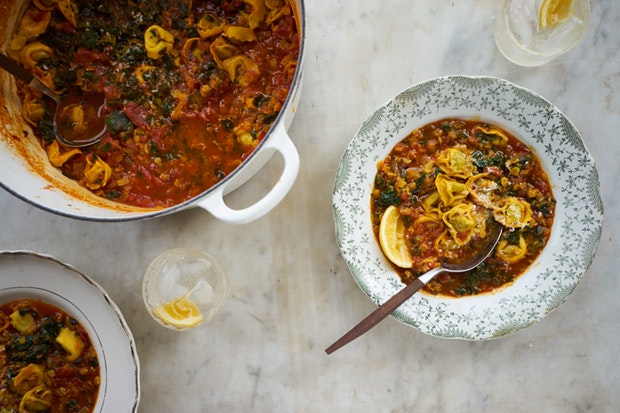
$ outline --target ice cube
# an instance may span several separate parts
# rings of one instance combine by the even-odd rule
[[[215,297],[215,293],[212,287],[208,282],[203,279],[202,278],[192,290],[190,297],[197,305],[208,305],[212,303]]]

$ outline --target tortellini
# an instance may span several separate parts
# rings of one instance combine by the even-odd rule
[[[73,135],[78,135],[87,130],[87,117],[84,109],[84,105],[80,103],[75,103],[62,108],[59,112],[57,116],[58,125],[64,130],[70,130]]]
[[[20,370],[18,374],[14,378],[12,384],[13,388],[17,391],[21,393],[25,393],[29,390],[42,384],[43,384],[44,377],[45,373],[44,369],[41,365],[33,364],[31,363],[25,367]]]
[[[219,19],[219,17],[212,13],[207,13],[201,17],[197,24],[197,29],[199,34],[201,38],[208,38],[213,36],[218,35],[224,31],[225,26],[225,22]]]
[[[468,191],[464,183],[451,178],[444,174],[439,174],[435,180],[437,191],[442,202],[446,206],[452,206],[464,200],[468,196]]]
[[[201,41],[201,37],[195,37],[186,40],[181,50],[181,57],[187,62],[194,62],[200,65],[205,61],[206,56],[210,53],[209,49],[209,45],[205,42]]]
[[[254,41],[257,39],[254,31],[250,28],[243,27],[239,26],[227,26],[222,34],[227,38],[233,41],[246,42]]]
[[[441,170],[435,178],[436,192],[425,199],[422,203],[425,213],[416,219],[416,224],[435,219],[440,216],[448,229],[448,233],[438,242],[448,247],[462,246],[471,240],[474,235],[484,236],[485,223],[489,210],[495,220],[510,229],[520,229],[530,225],[532,218],[532,211],[528,202],[522,199],[500,194],[501,184],[488,172],[473,175],[475,169],[470,156],[464,148],[452,147],[441,152],[436,159],[436,164]],[[511,246],[504,251],[504,255],[515,261],[521,258],[515,246]],[[431,213],[432,205],[438,203],[436,210],[441,211],[450,208],[447,212],[441,214]],[[487,133],[496,136],[494,130],[483,129]],[[498,131],[498,139],[506,136]],[[523,255],[527,249],[523,241]],[[449,233],[451,239],[446,238]],[[469,199],[475,202],[470,204]]]
[[[92,159],[94,158],[90,156],[86,158],[86,166],[84,172],[84,183],[89,189],[95,190],[105,186],[110,178],[112,173],[110,166],[100,158]]]
[[[529,203],[524,199],[513,197],[502,197],[496,192],[500,187],[499,183],[491,178],[491,174],[483,173],[471,177],[467,181],[466,186],[468,190],[475,202],[491,210],[496,221],[509,228],[523,228],[529,225],[532,219],[532,209]]]
[[[9,317],[11,321],[11,325],[18,331],[22,334],[26,334],[35,327],[35,322],[32,314],[28,313],[23,314],[19,311],[14,311]]]
[[[34,41],[25,45],[22,49],[19,54],[21,63],[25,66],[26,69],[31,70],[35,69],[38,63],[43,60],[51,58],[53,55],[53,51],[49,46],[45,45],[39,41]]]
[[[503,225],[510,228],[524,228],[529,224],[532,218],[532,211],[530,205],[527,201],[514,197],[510,197],[506,198],[503,198],[493,210],[493,215],[495,219]]]
[[[500,186],[489,174],[483,173],[472,176],[464,182],[456,178],[451,177],[443,173],[439,173],[435,179],[435,185],[437,192],[426,198],[422,203],[426,213],[419,218],[417,222],[422,222],[434,219],[437,215],[430,213],[432,204],[439,201],[444,208],[451,207],[442,217],[456,243],[462,245],[472,239],[473,232],[467,233],[472,227],[474,223],[473,219],[478,219],[480,224],[485,221],[485,216],[473,215],[473,206],[477,205],[491,211],[494,219],[506,227],[513,229],[523,228],[530,224],[532,217],[532,209],[527,201],[514,197],[501,197],[497,192]],[[471,204],[466,201],[470,195],[475,204]],[[441,207],[437,207],[437,211],[441,211]],[[457,155],[456,159],[461,155]]]
[[[19,408],[19,412],[29,412],[44,411],[48,410],[51,405],[53,397],[53,392],[44,385],[40,385],[25,393],[20,403]]]
[[[66,162],[73,157],[82,153],[81,150],[76,148],[62,152],[60,146],[56,140],[54,140],[47,146],[46,150],[49,160],[52,165],[56,167],[60,167]]]
[[[258,65],[250,58],[244,55],[237,55],[222,62],[222,66],[227,72],[232,81],[244,87],[251,83],[258,75],[260,72]]]
[[[495,192],[499,187],[498,183],[494,180],[491,177],[488,173],[482,173],[473,176],[468,179],[465,185],[475,202],[487,208],[492,209],[496,202],[498,197]]]
[[[250,8],[250,13],[242,13],[247,21],[237,25],[226,25],[216,16],[207,14],[200,19],[198,30],[202,39],[220,34],[210,45],[210,51],[217,65],[225,70],[233,82],[245,87],[252,83],[260,74],[258,64],[248,56],[243,54],[235,45],[245,42],[252,42],[257,40],[255,31],[265,20],[267,13],[267,8],[264,0],[243,0]]]
[[[486,217],[484,211],[479,211],[481,209],[472,203],[464,202],[455,206],[445,213],[442,218],[448,229],[452,238],[457,245],[465,245],[476,235],[484,236],[486,233],[486,228],[485,221]]]
[[[436,163],[443,172],[452,177],[467,178],[473,175],[474,171],[474,166],[472,163],[471,157],[465,148],[456,147],[452,147],[444,150],[437,158]]]
[[[21,22],[18,30],[11,40],[9,44],[8,52],[11,57],[21,60],[18,55],[19,51],[23,49],[27,42],[46,32],[48,26],[51,19],[51,12],[47,11],[43,11],[35,7],[30,7],[26,12]]]
[[[39,121],[44,117],[46,111],[46,107],[42,100],[34,98],[25,98],[22,104],[22,116],[31,126],[36,126]]]
[[[527,226],[531,223],[532,215],[531,205],[524,199],[513,197],[502,197],[496,192],[500,187],[497,181],[493,180],[489,174],[484,173],[473,176],[466,182],[466,186],[474,201],[480,205],[491,210],[495,219],[503,225],[509,228],[523,228]]]
[[[239,49],[225,40],[224,38],[218,37],[210,46],[210,51],[214,59],[219,66],[222,66],[222,62],[227,59],[232,57],[240,53]]]
[[[268,10],[267,15],[265,18],[265,23],[270,24],[281,17],[291,12],[287,2],[284,0],[265,0],[265,5]]]
[[[500,240],[496,250],[496,255],[501,259],[509,263],[514,263],[524,258],[527,252],[527,246],[525,241],[522,235],[519,235],[519,244],[512,244],[504,239]]]
[[[67,327],[63,327],[60,331],[55,340],[59,344],[60,344],[67,353],[67,360],[72,361],[76,360],[82,353],[85,347],[85,343],[75,331],[70,329]]]
[[[507,144],[508,140],[507,136],[503,132],[496,128],[481,126],[483,125],[478,125],[471,130],[475,134],[479,134],[485,137],[487,141],[491,141],[494,146],[503,146]]]
[[[51,19],[51,12],[38,10],[37,8],[29,8],[26,12],[19,26],[18,35],[23,36],[27,39],[31,39],[35,38],[41,34],[46,32],[48,26]]]
[[[443,213],[440,208],[439,192],[435,192],[423,199],[421,204],[425,212],[421,214],[415,219],[414,226],[419,226],[420,224],[429,223],[427,222],[434,223],[441,222],[442,217]]]
[[[257,28],[264,19],[266,12],[265,4],[265,0],[243,0],[243,2],[251,6],[251,12],[247,17],[248,23],[250,28],[253,29]]]
[[[152,25],[144,32],[144,40],[146,52],[148,57],[155,60],[160,58],[171,50],[174,44],[174,36],[169,32],[160,26],[158,25]]]

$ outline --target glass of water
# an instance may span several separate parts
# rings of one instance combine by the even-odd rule
[[[521,66],[538,66],[549,62],[558,56],[572,49],[584,36],[588,28],[590,16],[590,0],[505,0],[501,13],[496,20],[495,29],[495,39],[498,48],[507,59]],[[553,6],[549,8],[549,3],[562,4],[561,8],[563,12],[559,20],[547,19],[546,11],[553,10]]]
[[[229,293],[229,286],[226,272],[220,262],[213,256],[204,252],[186,248],[175,248],[161,254],[150,264],[145,274],[143,282],[143,298],[147,309],[154,319],[166,327],[177,330],[187,330],[211,320],[225,301]]]

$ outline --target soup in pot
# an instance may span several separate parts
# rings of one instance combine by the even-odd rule
[[[84,91],[96,91],[106,95],[102,110],[107,131],[99,143],[82,149],[64,147],[55,140],[52,125],[55,107],[53,101],[23,84],[18,84],[23,106],[22,113],[47,153],[50,162],[65,175],[101,197],[137,207],[164,208],[181,203],[200,194],[229,175],[249,156],[264,138],[281,110],[293,81],[299,55],[300,43],[294,9],[288,0],[166,0],[157,2],[140,0],[114,0],[103,2],[91,0],[35,0],[30,3],[8,47],[7,53],[60,95]],[[64,120],[72,128],[84,128],[88,115],[77,106]]]

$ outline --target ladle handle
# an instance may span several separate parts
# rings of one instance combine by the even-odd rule
[[[325,350],[328,355],[362,335],[384,319],[416,292],[425,286],[426,283],[417,278],[389,299],[329,347]],[[431,279],[445,269],[438,267],[425,274],[427,279]]]
[[[14,76],[22,81],[26,84],[29,84],[32,80],[34,76],[29,72],[23,68],[16,62],[12,59],[1,53],[0,54],[0,66]]]

